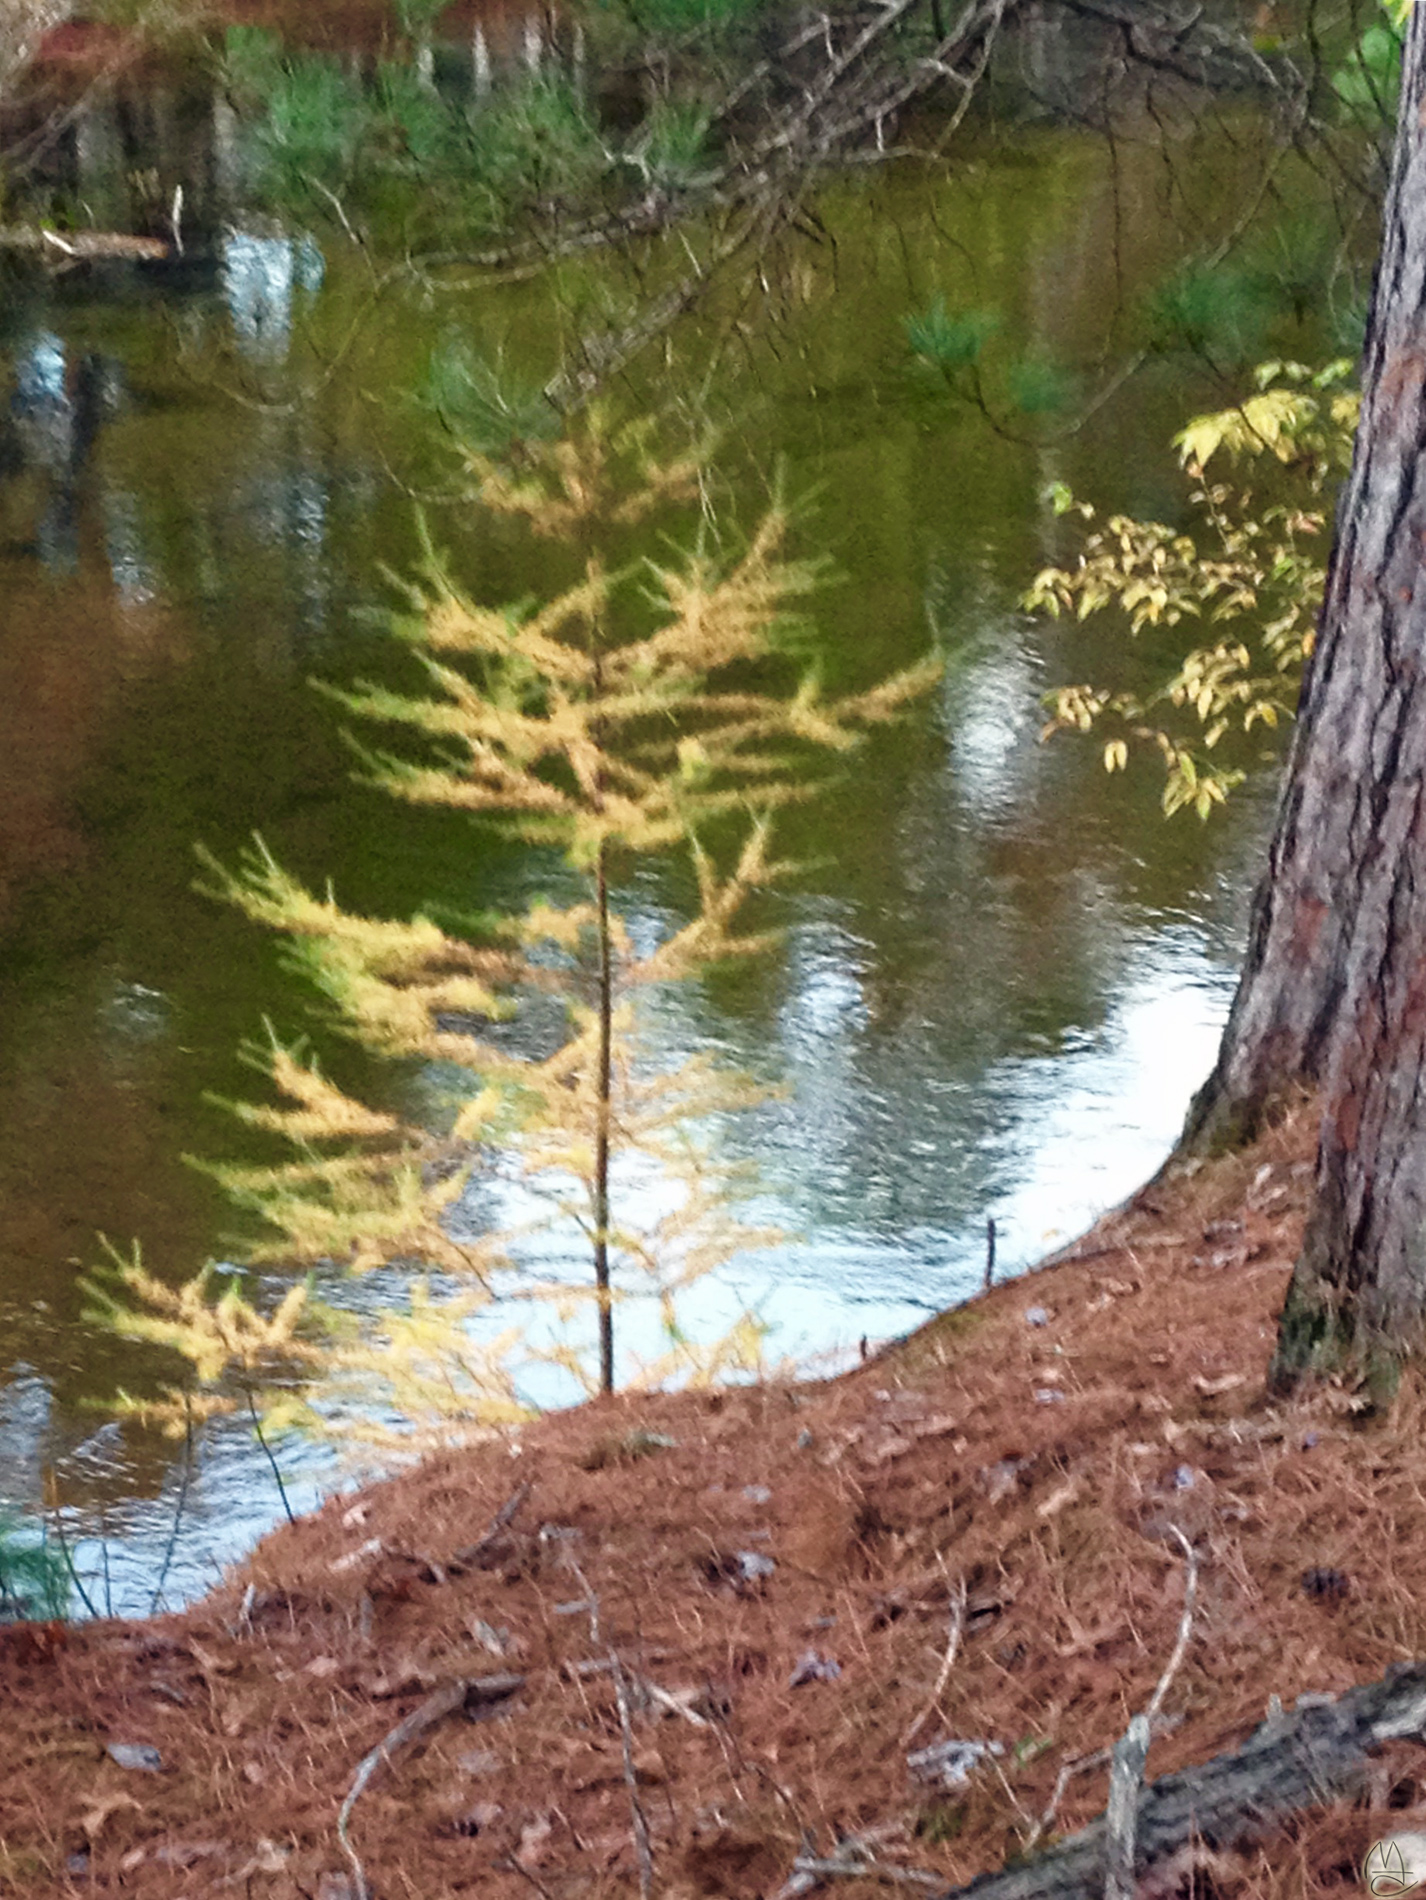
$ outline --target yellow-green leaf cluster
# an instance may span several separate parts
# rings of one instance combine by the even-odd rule
[[[1188,499],[1197,521],[1191,533],[1118,515],[1097,526],[1093,509],[1062,492],[1055,497],[1056,513],[1078,512],[1090,525],[1074,567],[1043,569],[1024,597],[1029,609],[1080,620],[1107,610],[1118,612],[1131,635],[1200,621],[1209,633],[1155,689],[1144,694],[1075,682],[1053,691],[1043,735],[1111,729],[1102,751],[1106,771],[1124,770],[1134,745],[1150,748],[1162,761],[1164,813],[1190,809],[1207,818],[1246,774],[1214,756],[1220,746],[1291,719],[1303,666],[1311,650],[1325,579],[1322,544],[1326,490],[1349,463],[1359,403],[1356,392],[1342,386],[1353,366],[1344,359],[1315,372],[1295,363],[1265,363],[1255,374],[1256,391],[1231,409],[1193,419],[1174,440],[1193,483]],[[1298,497],[1257,505],[1251,490],[1206,478],[1206,465],[1214,459],[1270,458]]]

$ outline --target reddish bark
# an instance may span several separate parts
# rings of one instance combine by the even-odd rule
[[[137,35],[103,23],[69,21],[54,28],[40,39],[34,57],[35,66],[55,65],[112,68],[136,57],[142,47]]]
[[[1342,499],[1317,646],[1308,674],[1268,871],[1256,901],[1246,965],[1214,1075],[1194,1106],[1187,1136],[1200,1145],[1248,1132],[1276,1093],[1300,1079],[1324,1092],[1316,1203],[1283,1317],[1278,1366],[1283,1377],[1317,1363],[1396,1350],[1422,1332],[1426,1311],[1426,663],[1426,352],[1426,11],[1415,12],[1408,31],[1399,122],[1363,370],[1363,407],[1352,472]]]

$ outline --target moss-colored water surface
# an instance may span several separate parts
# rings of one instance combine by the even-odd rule
[[[931,299],[999,313],[996,351],[1054,360],[1091,390],[1145,287],[1223,215],[1255,149],[1196,155],[1196,199],[1151,144],[1117,150],[1075,131],[1030,128],[1012,140],[971,139],[951,180],[889,167],[827,190],[811,226],[637,362],[609,400],[720,425],[718,524],[752,523],[774,482],[800,498],[799,552],[829,554],[835,569],[815,610],[823,671],[838,684],[870,680],[940,644],[949,662],[939,695],[784,828],[805,875],[778,901],[781,951],[666,1004],[655,1035],[715,1047],[792,1091],[726,1135],[764,1171],[768,1212],[795,1237],[692,1300],[687,1323],[713,1327],[748,1298],[770,1325],[769,1353],[808,1361],[907,1326],[980,1284],[986,1217],[996,1218],[1002,1271],[1026,1264],[1133,1185],[1167,1149],[1225,1010],[1271,774],[1211,829],[1159,818],[1149,778],[1106,778],[1092,749],[1039,743],[1042,694],[1057,681],[1152,664],[1106,646],[1106,632],[1036,625],[1016,605],[1032,573],[1070,546],[1046,496],[1055,481],[1114,506],[1171,518],[1182,497],[1168,437],[1187,411],[1220,393],[1178,359],[1153,362],[1072,434],[1020,417],[1010,438],[912,372],[902,322]],[[49,1487],[88,1537],[105,1530],[131,1594],[164,1541],[180,1476],[171,1447],[102,1425],[90,1405],[154,1367],[82,1325],[79,1282],[104,1232],[174,1278],[223,1253],[231,1216],[183,1156],[231,1154],[238,1131],[205,1097],[250,1090],[237,1050],[270,1017],[283,1033],[325,1034],[268,941],[193,889],[196,841],[230,861],[257,828],[287,865],[373,911],[512,902],[549,876],[549,865],[450,816],[400,810],[354,782],[337,715],[309,684],[400,668],[373,618],[418,557],[418,509],[468,587],[494,601],[548,591],[548,553],[481,518],[419,392],[433,351],[453,337],[526,375],[550,376],[573,326],[632,297],[630,276],[596,257],[521,283],[385,285],[338,230],[309,233],[221,207],[223,125],[192,89],[148,102],[165,164],[205,154],[202,241],[180,267],[6,272],[0,349],[11,398],[0,434],[0,1499],[35,1503]],[[241,1434],[202,1448],[173,1579],[185,1589],[273,1515],[271,1481]],[[678,880],[663,876],[625,895],[651,921],[679,912]],[[421,1077],[364,1073],[337,1050],[332,1059],[374,1093],[421,1088]],[[133,131],[115,119],[109,171]]]

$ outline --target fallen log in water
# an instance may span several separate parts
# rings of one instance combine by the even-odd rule
[[[1274,1712],[1239,1749],[1154,1781],[1139,1797],[1134,1868],[1137,1879],[1188,1846],[1224,1850],[1260,1834],[1282,1817],[1361,1790],[1367,1781],[1371,1752],[1393,1738],[1426,1739],[1426,1662],[1398,1665],[1382,1681],[1358,1687],[1329,1702],[1303,1697],[1293,1712]],[[1030,1861],[982,1876],[965,1886],[944,1891],[937,1900],[1098,1900],[1104,1891],[1106,1827],[1104,1817]]]
[[[82,231],[60,233],[41,226],[0,227],[0,250],[19,250],[45,254],[57,261],[141,260],[156,261],[168,259],[175,254],[175,246],[167,240],[122,233]]]

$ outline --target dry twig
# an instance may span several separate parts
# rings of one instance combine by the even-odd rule
[[[1191,1632],[1198,1580],[1198,1558],[1191,1545],[1176,1526],[1174,1532],[1185,1552],[1187,1569],[1183,1610],[1174,1647],[1145,1712],[1150,1731],[1161,1727],[1160,1714],[1163,1702],[1184,1657]],[[1110,1764],[1115,1756],[1114,1747],[1107,1747],[1064,1762],[1059,1769],[1049,1801],[1026,1841],[1024,1851],[1030,1854],[1052,1825],[1071,1779]]]
[[[475,1563],[513,1519],[531,1492],[533,1486],[527,1481],[521,1484],[495,1515],[486,1529],[475,1542],[452,1553],[445,1567],[450,1572],[465,1568]]]
[[[1176,1526],[1171,1529],[1184,1554],[1186,1565],[1184,1604],[1174,1647],[1145,1712],[1134,1716],[1124,1737],[1116,1744],[1112,1752],[1106,1820],[1104,1900],[1133,1900],[1135,1885],[1135,1855],[1139,1800],[1151,1737],[1151,1727],[1186,1653],[1191,1636],[1198,1577],[1198,1557],[1187,1537]]]
[[[361,1761],[338,1815],[337,1834],[339,1843],[353,1871],[357,1900],[371,1900],[363,1866],[348,1837],[348,1823],[355,1804],[381,1766],[390,1762],[398,1751],[419,1738],[459,1708],[503,1700],[524,1685],[525,1676],[507,1673],[483,1678],[453,1680],[439,1688],[391,1730]]]
[[[1072,1758],[1061,1765],[1049,1802],[1025,1844],[1024,1850],[1027,1854],[1033,1850],[1055,1819],[1061,1801],[1071,1779],[1081,1774],[1090,1772],[1109,1763],[1113,1752],[1111,1748],[1103,1748],[1085,1756]]]
[[[610,1656],[621,1728],[624,1777],[628,1792],[639,1871],[641,1900],[651,1900],[653,1881],[652,1853],[648,1825],[638,1795],[634,1761],[632,1728],[627,1690],[624,1673],[615,1653],[611,1649]]]
[[[937,1561],[946,1578],[950,1604],[949,1624],[946,1647],[935,1685],[925,1705],[903,1735],[901,1746],[905,1749],[934,1712],[945,1689],[958,1653],[963,1634],[967,1597],[966,1585],[963,1577],[956,1586],[952,1586],[944,1561],[938,1554]]]
[[[1151,1723],[1158,1715],[1168,1691],[1183,1661],[1190,1640],[1197,1590],[1199,1567],[1197,1553],[1188,1539],[1178,1527],[1174,1525],[1171,1532],[1183,1551],[1186,1567],[1183,1610],[1174,1647],[1145,1713],[1146,1719]]]
[[[634,1759],[632,1725],[626,1676],[616,1651],[611,1646],[607,1653],[607,1663],[613,1679],[621,1730],[623,1770],[631,1812],[632,1831],[639,1870],[641,1900],[651,1900],[653,1881],[653,1863],[649,1828],[638,1793]],[[583,1593],[589,1619],[592,1641],[602,1647],[599,1612],[599,1600],[578,1564],[571,1564],[573,1573]]]
[[[799,1900],[829,1879],[838,1878],[877,1879],[888,1883],[941,1889],[944,1877],[919,1869],[895,1867],[880,1860],[875,1850],[904,1832],[903,1823],[893,1822],[842,1838],[829,1856],[801,1853],[794,1862],[791,1876],[778,1891],[775,1900]]]

